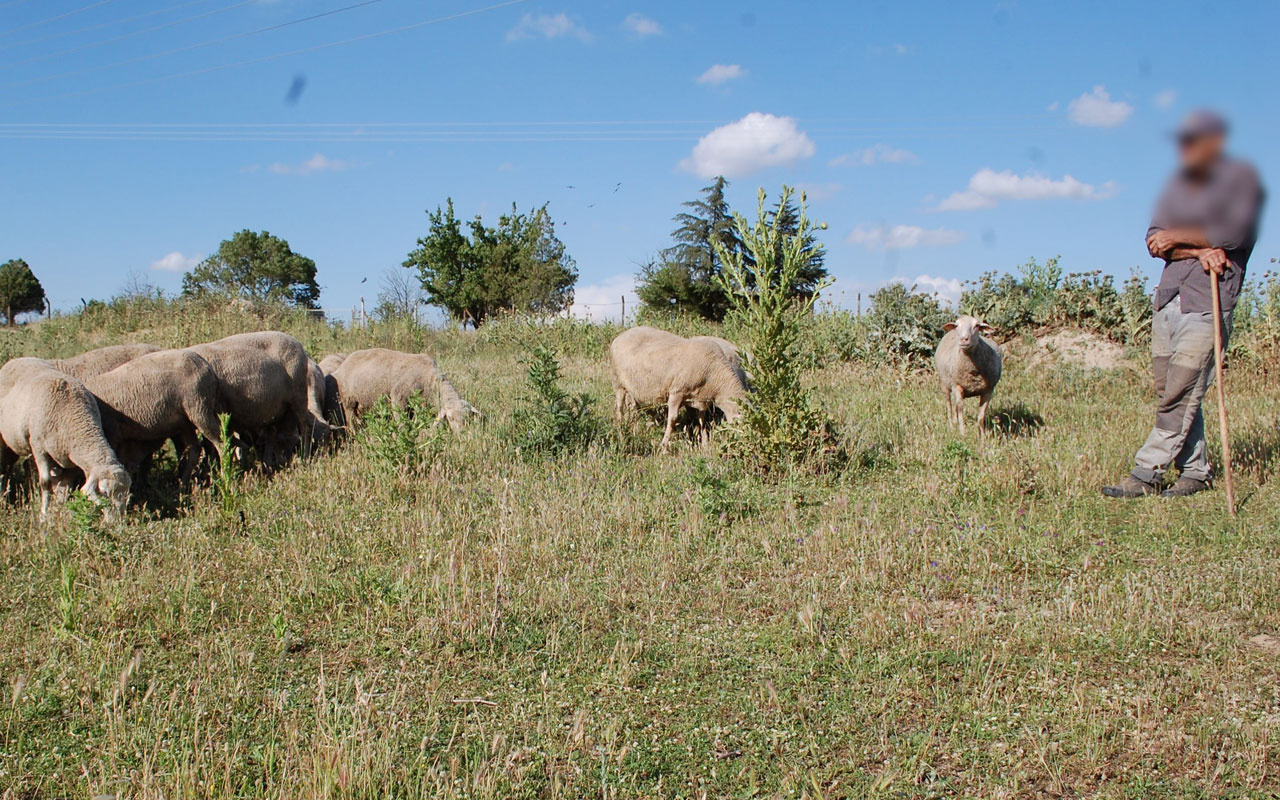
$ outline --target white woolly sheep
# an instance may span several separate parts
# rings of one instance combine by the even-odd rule
[[[61,372],[82,381],[115,369],[121,365],[144,355],[162,350],[153,344],[138,343],[114,345],[92,350],[67,359],[55,360],[51,362]]]
[[[0,370],[0,469],[6,476],[18,459],[30,456],[35,464],[41,496],[41,517],[47,516],[50,496],[56,483],[64,482],[67,471],[78,470],[87,476],[81,490],[92,500],[104,499],[109,502],[103,511],[108,521],[118,520],[125,510],[132,480],[105,437],[97,402],[80,381],[61,372],[51,362],[32,358],[19,358],[7,362]]]
[[[144,355],[103,374],[89,378],[84,384],[98,400],[104,433],[120,459],[132,474],[167,440],[173,439],[180,455],[183,481],[190,480],[200,459],[199,434],[221,455],[222,449],[219,415],[227,410],[218,378],[206,360],[190,350],[169,350]]]
[[[312,409],[310,360],[298,339],[280,332],[269,331],[234,335],[217,341],[187,348],[208,361],[217,376],[231,416],[232,428],[245,439],[256,442],[277,439],[277,432],[290,428],[297,431],[298,441],[310,437],[320,442],[327,441],[333,429],[321,419],[322,409]]]
[[[669,449],[674,426],[681,408],[688,405],[704,418],[714,407],[723,412],[727,420],[732,421],[740,415],[740,402],[747,392],[746,380],[742,371],[731,364],[718,343],[699,339],[687,339],[652,327],[642,326],[629,329],[618,335],[610,345],[611,373],[615,396],[615,413],[618,420],[622,420],[624,407],[628,405],[667,405],[667,419],[662,444],[663,449]],[[704,427],[701,437],[705,440],[709,434]]]
[[[974,317],[965,315],[944,326],[945,333],[935,352],[935,366],[945,398],[949,423],[964,432],[963,398],[979,397],[978,424],[982,431],[991,397],[1002,373],[1002,358],[997,345],[980,335],[991,331],[990,326]]]
[[[471,416],[481,416],[479,411],[461,397],[430,356],[377,348],[351,352],[330,375],[337,384],[337,393],[345,418],[351,422],[366,413],[383,397],[394,406],[405,409],[411,396],[417,392],[438,407],[437,422],[446,420],[454,431],[459,430]]]

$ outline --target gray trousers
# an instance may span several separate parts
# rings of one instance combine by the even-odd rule
[[[1158,402],[1154,427],[1136,457],[1132,476],[1149,483],[1159,483],[1170,465],[1177,467],[1182,476],[1203,481],[1211,479],[1211,468],[1207,456],[1202,403],[1214,375],[1214,330],[1212,313],[1182,313],[1180,298],[1176,298],[1154,314],[1152,342],[1153,369]],[[1223,314],[1224,349],[1231,330],[1232,312]]]

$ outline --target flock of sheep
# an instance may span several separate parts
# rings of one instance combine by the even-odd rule
[[[16,357],[0,367],[0,476],[9,495],[18,462],[29,457],[35,468],[43,518],[52,496],[80,488],[89,499],[102,502],[109,522],[123,515],[135,475],[171,440],[178,455],[181,479],[188,485],[208,450],[224,457],[227,446],[242,463],[254,456],[268,469],[282,465],[304,445],[322,446],[384,399],[403,409],[417,393],[435,404],[438,419],[456,430],[480,412],[461,397],[430,356],[378,348],[329,355],[316,363],[297,339],[280,331],[239,334],[187,348],[166,350],[147,344],[116,345],[58,361]],[[690,409],[701,441],[706,442],[717,413],[730,422],[737,418],[751,386],[737,346],[717,336],[683,337],[651,327],[635,327],[618,334],[609,347],[617,420],[631,407],[666,405],[667,415],[662,447],[668,449],[680,411]],[[962,399],[978,396],[980,425],[1002,368],[999,350],[981,334],[990,328],[966,315],[949,324],[936,356],[936,367],[946,399],[949,420],[963,429]],[[230,432],[224,437],[220,417],[228,415]]]

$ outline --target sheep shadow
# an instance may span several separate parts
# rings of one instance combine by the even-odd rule
[[[1035,435],[1045,424],[1044,417],[1022,403],[1000,407],[989,412],[987,423],[992,431],[1003,438],[1028,438]]]

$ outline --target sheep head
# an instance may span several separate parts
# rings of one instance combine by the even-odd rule
[[[101,471],[88,475],[82,491],[92,501],[106,500],[107,504],[104,510],[104,517],[107,523],[117,522],[123,517],[131,488],[131,478],[128,472],[121,467],[109,467]]]
[[[981,341],[981,335],[992,331],[991,326],[973,316],[965,315],[959,317],[953,322],[946,323],[943,327],[945,332],[955,331],[958,345],[961,350],[969,351]]]
[[[460,431],[467,421],[474,417],[483,418],[483,414],[471,404],[465,401],[455,404],[450,404],[440,409],[436,417],[436,423],[447,422],[454,432]]]

